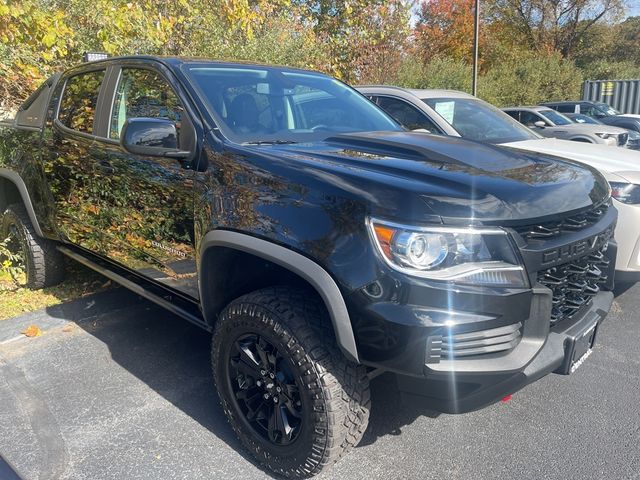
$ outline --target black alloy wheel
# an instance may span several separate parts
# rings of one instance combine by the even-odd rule
[[[239,410],[243,412],[245,419],[257,434],[276,445],[288,445],[297,439],[302,427],[302,401],[299,387],[296,382],[288,361],[266,337],[255,334],[244,334],[233,343],[228,364],[231,387],[235,395],[235,401]]]
[[[0,241],[5,242],[5,247],[10,253],[9,263],[10,263],[9,271],[17,286],[33,289],[38,289],[55,285],[61,282],[64,277],[64,263],[62,255],[56,248],[57,243],[38,235],[23,204],[12,204],[7,207],[0,219]],[[8,260],[0,258],[0,263]]]

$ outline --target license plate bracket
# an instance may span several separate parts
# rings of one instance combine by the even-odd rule
[[[576,371],[592,353],[595,344],[599,323],[597,321],[582,330],[574,337],[567,338],[565,341],[565,358],[562,366],[558,372],[567,375]]]

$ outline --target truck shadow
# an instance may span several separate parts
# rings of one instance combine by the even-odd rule
[[[111,359],[238,452],[248,461],[257,465],[253,459],[243,448],[228,423],[219,403],[210,368],[210,334],[124,289],[118,288],[67,303],[47,308],[47,313],[52,316],[76,323],[80,328],[105,344],[109,350]],[[360,446],[372,445],[379,437],[400,434],[402,427],[410,424],[422,415],[435,416],[434,412],[424,411],[408,406],[400,406],[400,396],[394,388],[389,388],[388,376],[384,375],[372,381],[372,410],[369,426]]]

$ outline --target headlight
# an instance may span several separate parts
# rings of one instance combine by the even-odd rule
[[[376,247],[387,264],[394,269],[412,276],[456,283],[495,286],[526,287],[528,284],[524,270],[518,259],[516,252],[506,232],[496,228],[462,228],[438,226],[428,227],[416,227],[397,224],[371,218],[368,223],[371,235]]]
[[[594,134],[603,139],[607,139],[613,136],[612,134],[606,133],[596,133]]]
[[[612,193],[612,197],[617,200],[623,203],[628,204],[640,204],[640,185],[636,184],[629,183],[615,182],[610,182]]]

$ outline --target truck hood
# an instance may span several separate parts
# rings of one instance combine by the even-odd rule
[[[549,138],[506,143],[502,145],[528,151],[545,153],[584,163],[598,170],[606,176],[607,174],[640,170],[640,152],[624,148]]]
[[[342,190],[365,197],[370,201],[372,214],[385,215],[416,221],[433,220],[434,214],[446,223],[477,221],[481,223],[512,221],[517,222],[560,214],[585,208],[603,201],[608,196],[608,184],[597,172],[576,164],[542,154],[522,151],[450,137],[408,132],[375,132],[334,136],[322,142],[299,144],[253,147],[255,151],[267,152],[283,160],[292,160],[296,167]]]

